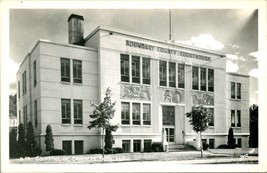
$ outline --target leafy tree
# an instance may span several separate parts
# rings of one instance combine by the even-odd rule
[[[16,155],[17,141],[17,133],[15,129],[11,129],[13,130],[9,133],[9,151],[10,157],[15,157]]]
[[[117,125],[112,125],[111,121],[109,120],[113,119],[115,111],[115,102],[112,103],[111,100],[111,92],[110,88],[107,88],[105,95],[104,101],[98,105],[94,104],[90,105],[96,109],[92,112],[94,113],[90,115],[90,119],[91,118],[95,120],[89,121],[90,125],[88,126],[89,130],[93,128],[98,128],[102,129],[103,133],[102,134],[102,147],[103,153],[102,151],[103,162],[104,160],[104,149],[103,145],[104,141],[104,133],[106,132],[107,136],[106,134],[105,141],[107,142],[105,148],[109,149],[111,147],[112,149],[112,131],[116,131],[118,127]],[[110,146],[110,142],[111,140],[111,144]]]
[[[10,118],[12,116],[17,116],[17,94],[13,94],[15,95],[9,95],[9,114]]]
[[[252,147],[254,148],[258,147],[258,105],[254,104],[249,108],[250,114],[250,136],[249,141],[250,147]]]
[[[211,118],[211,112],[207,110],[208,109],[201,105],[197,106],[193,106],[191,112],[186,113],[186,117],[189,118],[189,124],[193,126],[193,130],[198,133],[199,131],[200,135],[200,141],[202,140],[201,133],[205,131],[209,126],[208,123],[210,122]],[[203,157],[203,145],[201,141],[201,157]]]
[[[18,127],[18,143],[17,152],[18,156],[23,157],[25,156],[25,146],[26,148],[25,143],[25,129],[23,124],[21,122]]]
[[[233,148],[235,144],[234,135],[233,130],[230,126],[228,133],[228,142],[227,143],[230,148]]]
[[[49,151],[54,150],[54,141],[52,131],[52,127],[48,124],[46,129],[45,142],[46,147],[46,151]]]

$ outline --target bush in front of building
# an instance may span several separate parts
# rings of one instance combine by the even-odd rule
[[[153,142],[151,146],[151,147],[150,151],[153,152],[163,152],[163,146],[161,142]]]
[[[58,149],[53,149],[51,150],[49,155],[52,156],[62,155],[66,155],[66,152],[64,150]]]
[[[203,150],[208,150],[209,146],[209,144],[205,143],[201,144],[203,145]]]
[[[228,133],[228,139],[227,143],[230,148],[234,146],[235,142],[233,130],[230,126]]]
[[[114,147],[116,148],[109,149],[104,152],[107,154],[115,154],[122,153],[125,151],[123,149],[119,147]]]
[[[48,124],[46,129],[45,142],[46,147],[46,151],[50,151],[54,149],[54,141],[52,131],[52,127]]]
[[[9,152],[10,158],[12,158],[16,157],[17,142],[16,137],[17,139],[17,133],[15,129],[11,129],[13,130],[9,133]]]
[[[86,154],[102,154],[103,153],[103,149],[92,149]]]
[[[231,146],[230,146],[226,144],[222,144],[224,145],[220,145],[216,148],[219,149],[234,149],[239,147],[237,146],[239,145],[235,144]]]
[[[19,157],[25,157],[26,155],[26,149],[25,151],[26,146],[24,145],[26,145],[25,138],[25,129],[23,124],[21,122],[18,127],[18,138],[17,145],[18,143],[16,150],[16,156]]]

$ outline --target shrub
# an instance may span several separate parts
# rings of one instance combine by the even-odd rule
[[[54,149],[50,151],[50,156],[64,155],[66,155],[66,152],[64,150],[58,149]]]
[[[115,148],[114,148],[106,150],[106,152],[104,153],[109,154],[114,154],[123,153],[124,152],[122,148],[118,147],[117,147]]]
[[[230,127],[228,133],[228,143],[227,141],[228,146],[233,147],[234,147],[235,142],[234,137],[233,129]]]
[[[54,149],[54,141],[52,131],[52,127],[49,125],[47,125],[45,139],[46,151],[50,151]]]
[[[9,150],[10,158],[16,157],[16,156],[17,141],[16,140],[17,134],[15,129],[11,129],[13,130],[9,133]]]
[[[103,149],[91,149],[89,152],[89,154],[102,154],[103,153]]]
[[[203,143],[203,150],[207,150],[209,148],[209,144],[205,143]]]
[[[224,145],[220,145],[216,148],[219,149],[234,149],[238,147],[238,146],[239,145],[235,144],[232,146],[228,146],[230,145],[222,144]]]
[[[163,147],[161,143],[162,142],[153,142],[151,146],[151,151],[154,152],[162,152],[163,151]]]

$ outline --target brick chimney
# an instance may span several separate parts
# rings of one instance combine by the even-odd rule
[[[84,28],[83,23],[84,19],[83,16],[78,15],[74,14],[71,14],[68,19],[68,30],[69,44],[79,45],[83,46],[84,44]]]

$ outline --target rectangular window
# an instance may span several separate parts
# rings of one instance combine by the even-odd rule
[[[133,103],[132,106],[132,124],[136,125],[140,125],[140,104],[138,103]]]
[[[146,125],[150,125],[151,123],[151,111],[150,104],[143,104],[143,124]]]
[[[185,86],[185,69],[183,68],[185,68],[184,64],[178,64],[178,87],[180,88],[184,88]]]
[[[242,138],[238,138],[237,140],[237,144],[239,148],[242,148]]]
[[[235,83],[233,82],[231,82],[231,98],[235,99]]]
[[[198,90],[199,88],[199,71],[198,73],[199,69],[200,68],[193,66],[192,69],[192,87],[194,90]]]
[[[152,140],[144,140],[144,152],[150,152],[151,150],[151,148]]]
[[[209,91],[213,92],[214,90],[214,70],[212,69],[208,69],[208,91]]]
[[[21,111],[19,109],[19,124],[22,123]]]
[[[35,121],[35,125],[37,128],[38,122],[38,118],[37,105],[37,100],[35,100],[34,103],[34,109]]]
[[[20,81],[18,81],[18,98],[20,98]]]
[[[133,140],[133,152],[141,152],[141,140]]]
[[[74,124],[83,124],[83,114],[82,110],[83,108],[82,104],[82,100],[74,100]]]
[[[130,124],[129,111],[130,113],[130,104],[128,103],[122,102],[121,105],[121,118],[122,124]]]
[[[231,127],[235,127],[235,110],[231,110]]]
[[[65,58],[61,58],[61,81],[64,82],[70,82],[70,60]]]
[[[207,108],[207,109],[211,114],[211,118],[209,122],[209,126],[214,126],[214,108]]]
[[[159,74],[160,82],[160,86],[167,86],[167,80],[166,76],[167,70],[166,72],[167,68],[166,65],[166,61],[159,61]]]
[[[75,154],[76,155],[80,155],[84,153],[84,145],[82,140],[76,140],[75,142],[74,140]]]
[[[33,63],[33,80],[34,88],[37,84],[37,80],[36,67],[36,59]]]
[[[163,125],[175,125],[175,107],[171,106],[164,106],[162,107],[163,115]]]
[[[142,66],[143,80],[143,84],[150,84],[150,59],[147,58],[143,58],[142,61]]]
[[[72,141],[62,141],[62,148],[66,153],[68,155],[72,155]]]
[[[206,68],[201,68],[200,71],[200,77],[201,89],[202,91],[206,91]]]
[[[125,82],[129,82],[129,55],[123,54],[121,54],[121,81]]]
[[[130,152],[130,140],[122,140],[122,147],[124,152],[126,153]]]
[[[169,68],[168,66],[169,70],[169,87],[176,87],[176,64],[171,62],[169,62]]]
[[[132,56],[132,82],[135,83],[140,83],[140,57],[136,56]]]
[[[241,127],[241,111],[239,110],[237,110],[237,127]]]
[[[210,149],[214,149],[215,148],[214,144],[215,144],[214,140],[215,142],[215,139],[209,139],[209,147]]]
[[[241,83],[237,83],[237,99],[241,99]]]
[[[27,89],[26,80],[26,71],[24,71],[22,77],[23,93],[24,94],[26,94]]]
[[[82,83],[82,61],[78,60],[73,60],[73,82],[76,83]]]
[[[70,99],[61,99],[61,107],[62,119],[62,123],[65,124],[70,124],[71,122],[71,117],[70,119],[71,111],[71,103]]]
[[[27,125],[27,106],[24,106],[23,109],[24,123],[24,127],[28,126]]]

